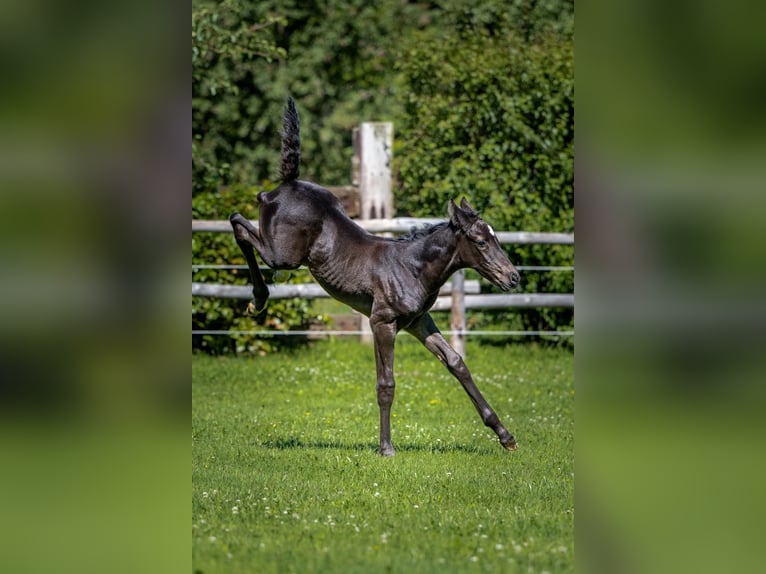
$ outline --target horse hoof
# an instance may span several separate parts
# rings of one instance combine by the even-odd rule
[[[392,448],[382,448],[378,449],[378,454],[385,457],[394,457],[396,453],[394,449]]]
[[[518,447],[514,437],[511,437],[510,439],[504,442],[501,442],[502,446],[507,450],[512,451],[517,449]]]
[[[265,307],[266,301],[251,300],[248,304],[245,313],[247,315],[256,315],[260,313]]]

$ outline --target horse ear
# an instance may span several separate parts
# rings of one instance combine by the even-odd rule
[[[465,198],[462,198],[460,208],[469,216],[475,218],[479,215],[472,207]]]
[[[467,230],[471,224],[469,213],[467,213],[461,208],[456,205],[452,199],[449,200],[448,209],[451,223],[459,229]]]
[[[457,217],[456,213],[458,209],[456,205],[451,198],[448,203],[448,213],[450,217],[450,221],[455,224],[458,225]]]

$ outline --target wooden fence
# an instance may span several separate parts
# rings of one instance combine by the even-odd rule
[[[355,222],[370,233],[409,233],[412,229],[444,222],[444,219],[434,218],[394,218],[390,219],[379,219],[355,220]],[[567,233],[521,232],[496,232],[497,238],[501,244],[557,244],[574,245],[574,235]],[[231,223],[227,220],[192,220],[192,232],[232,232]],[[257,229],[258,221],[250,221]]]
[[[574,294],[560,293],[510,294],[481,294],[479,281],[465,281],[461,270],[454,275],[452,281],[444,286],[432,310],[436,311],[451,310],[450,322],[453,345],[461,352],[464,348],[464,337],[466,333],[465,309],[529,308],[534,307],[574,307]],[[372,233],[408,233],[414,228],[441,223],[443,219],[415,218],[355,220],[357,224]],[[553,244],[574,245],[574,235],[565,233],[520,232],[495,232],[501,244]],[[250,299],[252,295],[252,286],[211,284],[192,282],[192,296]],[[269,288],[271,298],[311,298],[330,297],[318,284],[271,284]],[[228,220],[192,220],[192,232],[232,233],[232,228]],[[543,267],[536,270],[558,270],[573,271],[575,268],[549,268]],[[251,221],[256,228],[258,221]],[[519,266],[521,272],[526,268]]]
[[[341,200],[347,214],[358,217],[355,222],[371,233],[408,233],[414,228],[440,223],[443,219],[405,218],[390,218],[393,214],[393,199],[391,183],[393,124],[384,122],[366,122],[353,130],[353,156],[351,160],[351,185],[327,188]],[[574,294],[480,294],[479,281],[465,281],[462,269],[454,275],[451,282],[443,288],[432,310],[451,310],[450,330],[453,346],[464,355],[464,339],[466,332],[465,310],[530,307],[574,307]],[[553,244],[574,245],[574,235],[566,233],[496,232],[500,244]],[[192,296],[251,299],[252,287],[200,283],[192,282]],[[291,285],[269,285],[270,297],[275,299],[296,297],[307,298],[330,297],[319,285],[311,284]],[[228,220],[213,221],[192,220],[192,232],[233,232]],[[372,340],[368,321],[364,317],[360,327],[363,340]],[[542,267],[534,270],[551,270],[555,268]],[[573,271],[574,267],[554,270]],[[521,265],[518,269],[523,272],[525,268]]]

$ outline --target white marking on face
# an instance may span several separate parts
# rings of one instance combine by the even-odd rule
[[[491,225],[487,224],[487,226],[491,235],[491,236],[495,237],[496,236],[494,230]]]

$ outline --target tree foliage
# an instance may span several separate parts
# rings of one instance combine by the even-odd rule
[[[493,11],[493,5],[481,5],[474,9],[462,2],[455,2],[456,8],[447,19],[453,26],[416,34],[399,61],[402,85],[406,87],[406,100],[397,126],[396,149],[399,183],[395,204],[402,213],[419,216],[441,216],[449,199],[463,196],[498,229],[531,231],[574,232],[574,176],[573,172],[574,116],[573,47],[571,29],[566,19],[513,18],[511,14]],[[571,309],[532,309],[506,314],[508,319],[524,329],[545,330],[570,327],[573,321]],[[565,246],[517,246],[512,249],[512,258],[517,265],[574,265],[573,248]],[[573,292],[572,273],[549,272],[545,273],[524,273],[523,290],[527,292]],[[553,3],[533,5],[516,3],[516,9],[528,8],[527,15],[549,8]]]
[[[226,0],[219,4],[204,3],[192,8],[192,149],[193,193],[207,191],[216,192],[220,186],[240,181],[247,172],[246,163],[255,150],[244,147],[251,134],[250,114],[245,101],[252,71],[285,56],[285,51],[274,44],[267,32],[285,20],[275,17],[268,17],[262,21],[251,20],[246,2],[240,0]]]
[[[388,0],[372,3],[365,0],[343,0],[261,1],[227,0],[219,5],[205,4],[193,11],[193,137],[198,161],[195,165],[195,192],[215,190],[218,186],[236,183],[254,185],[275,178],[278,163],[281,114],[287,95],[292,95],[299,104],[302,120],[303,177],[331,185],[347,184],[350,176],[351,130],[361,121],[390,120],[396,103],[393,69],[401,32],[427,24],[428,11],[413,3]]]
[[[245,314],[246,300],[195,297],[192,302],[192,330],[229,330],[242,331],[261,330],[308,330],[312,325],[324,323],[325,317],[311,313],[311,303],[303,298],[270,300],[265,311],[254,317]],[[306,337],[267,337],[244,334],[238,334],[231,337],[212,335],[194,335],[191,348],[213,354],[239,353],[261,354],[304,342]],[[244,257],[230,234],[212,233],[193,233],[192,238],[192,265],[246,265]],[[192,200],[192,218],[226,219],[228,215],[252,201],[254,190],[244,186],[233,186],[218,194],[198,194]],[[231,285],[251,285],[248,271],[239,269],[229,270],[200,268],[193,272],[193,281]],[[307,271],[296,271],[291,274],[291,282],[313,282]],[[274,272],[265,268],[262,273],[267,282],[274,283]]]
[[[257,191],[269,189],[278,165],[281,113],[287,94],[296,98],[302,119],[302,177],[330,186],[349,183],[352,128],[364,121],[394,121],[395,206],[401,214],[444,217],[447,199],[465,196],[498,229],[533,231],[573,231],[573,3],[565,0],[446,0],[424,3],[395,0],[346,0],[266,1],[225,0],[219,3],[198,1],[193,6],[192,29],[193,194],[195,215],[202,218],[226,218],[230,209],[256,219],[253,199]],[[573,265],[573,248],[564,246],[513,247],[512,258],[517,265]],[[512,326],[539,329],[562,328],[572,324],[571,310],[531,310],[503,315]],[[201,263],[210,257],[229,263],[239,261],[239,252],[231,237],[202,237],[193,238],[193,257]],[[524,273],[524,292],[572,292],[572,273]],[[196,326],[235,325],[234,312],[216,310],[220,302],[195,300]],[[279,319],[283,311],[297,325],[308,321],[271,303],[263,320]]]

